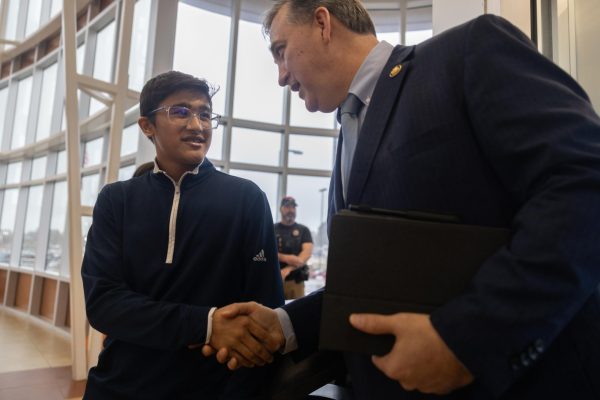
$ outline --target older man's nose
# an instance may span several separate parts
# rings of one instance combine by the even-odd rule
[[[289,77],[289,73],[285,67],[281,64],[279,64],[278,69],[279,74],[278,81],[279,85],[283,87],[287,86],[288,85]]]

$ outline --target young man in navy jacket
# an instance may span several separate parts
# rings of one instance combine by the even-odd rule
[[[173,70],[160,75],[147,82],[141,94],[139,127],[157,148],[154,171],[124,182],[118,182],[105,186],[98,197],[87,241],[82,270],[88,319],[93,327],[107,335],[97,366],[90,370],[85,399],[176,399],[256,398],[269,369],[261,368],[232,373],[214,360],[201,357],[200,344],[208,344],[214,347],[231,346],[246,366],[271,363],[272,357],[263,345],[274,350],[276,346],[270,334],[247,317],[232,319],[221,318],[227,304],[252,300],[274,308],[284,303],[271,213],[265,195],[253,182],[218,172],[206,157],[219,116],[212,113],[211,89],[207,82]]]

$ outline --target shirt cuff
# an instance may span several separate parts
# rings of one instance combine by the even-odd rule
[[[205,344],[209,344],[211,338],[212,330],[212,318],[214,313],[217,308],[218,307],[212,307],[209,311],[207,321],[207,328]]]
[[[297,341],[294,329],[289,316],[286,311],[281,308],[278,308],[274,310],[276,312],[280,325],[282,329],[285,340],[284,349],[280,350],[281,354],[286,354],[297,349],[298,347]]]

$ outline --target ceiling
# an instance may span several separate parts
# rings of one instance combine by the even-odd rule
[[[373,19],[378,31],[385,32],[398,31],[400,24],[400,7],[403,0],[363,0],[363,3],[371,15]],[[407,26],[408,30],[416,30],[431,29],[431,8],[432,0],[406,0],[407,14]],[[273,0],[242,0],[241,7],[241,15],[242,19],[257,22],[261,22],[265,11],[273,4]],[[222,0],[181,0],[186,3],[204,8],[217,13],[228,15],[230,14],[231,0],[226,1]]]

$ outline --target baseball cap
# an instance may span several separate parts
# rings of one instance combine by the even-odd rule
[[[292,206],[296,207],[297,205],[297,204],[295,200],[292,196],[285,196],[281,201],[281,206]]]

